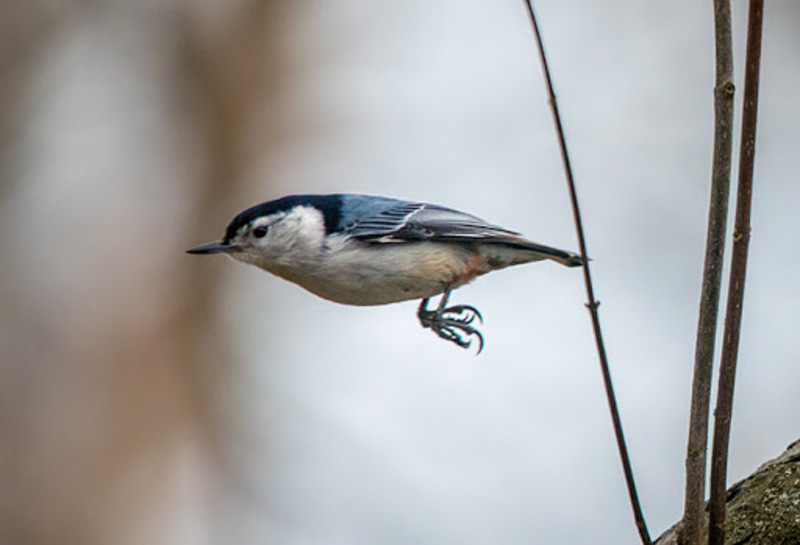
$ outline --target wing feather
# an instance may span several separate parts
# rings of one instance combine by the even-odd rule
[[[488,241],[492,240],[510,242],[518,239],[519,234],[489,223],[475,216],[437,205],[399,201],[369,216],[352,223],[345,231],[352,237],[375,242],[395,242],[419,240],[478,241]]]
[[[477,242],[502,245],[537,254],[539,259],[549,258],[568,266],[579,266],[584,262],[578,255],[527,240],[518,233],[487,222],[475,216],[437,205],[382,198],[365,199],[353,196],[347,204],[342,231],[352,237],[375,244],[400,243],[425,240],[447,242]]]

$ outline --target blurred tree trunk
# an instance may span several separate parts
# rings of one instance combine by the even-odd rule
[[[77,543],[82,544],[212,542],[215,487],[224,418],[214,407],[225,391],[230,354],[215,307],[218,265],[191,259],[182,250],[220,233],[244,184],[242,173],[248,150],[270,145],[267,138],[252,144],[248,140],[261,108],[280,92],[286,68],[276,57],[288,15],[269,2],[207,3],[172,5],[89,2],[5,2],[0,9],[0,144],[0,264],[0,544]]]

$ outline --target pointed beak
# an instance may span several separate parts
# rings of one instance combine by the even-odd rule
[[[228,243],[223,241],[218,241],[192,248],[185,252],[191,254],[204,255],[223,253],[229,253],[235,251],[236,248]]]

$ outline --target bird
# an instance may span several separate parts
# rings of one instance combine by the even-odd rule
[[[580,267],[585,262],[580,255],[530,241],[517,232],[489,223],[473,215],[440,205],[362,194],[306,194],[292,195],[255,205],[242,211],[231,220],[220,240],[189,249],[186,253],[200,255],[223,254],[243,263],[253,265],[299,286],[324,299],[346,305],[373,306],[420,299],[417,316],[422,327],[430,329],[441,338],[468,349],[476,337],[479,343],[478,354],[483,350],[484,340],[474,321],[484,322],[480,312],[472,305],[447,305],[452,291],[487,273],[515,265],[544,260],[549,260],[568,267]],[[441,296],[437,305],[429,309],[430,299]]]

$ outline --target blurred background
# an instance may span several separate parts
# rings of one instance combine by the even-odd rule
[[[460,0],[258,2],[254,0],[92,1],[4,0],[0,13],[0,544],[332,544],[637,543],[583,303],[581,272],[545,263],[496,273],[458,291],[451,301],[477,305],[485,317],[486,348],[480,357],[440,340],[417,324],[414,302],[376,308],[345,307],[322,301],[293,285],[228,260],[187,256],[184,249],[219,238],[232,215],[254,203],[298,192],[364,192],[451,205],[556,247],[577,248],[560,161],[529,24],[521,1]],[[544,1],[537,3],[578,180],[603,324],[643,506],[655,536],[679,518],[682,510],[684,451],[708,192],[712,135],[713,37],[711,2],[614,0],[605,3]],[[739,480],[800,436],[797,252],[800,131],[800,3],[778,0],[767,3],[750,267],[733,426],[730,483]],[[746,3],[734,1],[738,94],[740,100]]]

